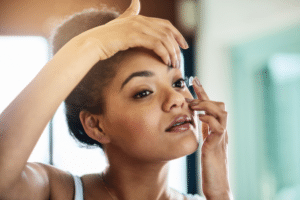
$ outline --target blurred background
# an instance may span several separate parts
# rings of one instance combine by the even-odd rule
[[[197,75],[212,100],[225,102],[228,113],[230,183],[235,200],[300,200],[300,58],[300,0],[227,0],[223,1],[211,0],[155,0],[149,1],[141,0],[141,15],[168,19],[183,33],[191,48],[184,51],[186,76]],[[28,0],[0,0],[0,88],[2,92],[0,103],[0,113],[34,77],[43,66],[51,57],[48,40],[53,28],[69,15],[90,7],[100,8],[104,5],[114,8],[121,13],[129,6],[131,0],[54,0],[50,1]],[[69,136],[65,121],[63,105],[60,107],[46,128],[29,160],[50,164],[78,175],[102,171],[107,163],[102,152],[96,149],[84,149]],[[201,185],[200,150],[192,155],[171,162],[170,185],[181,192],[202,194]]]

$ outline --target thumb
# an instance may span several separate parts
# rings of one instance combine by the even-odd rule
[[[122,15],[119,16],[119,18],[130,17],[128,16],[138,15],[140,11],[140,1],[138,0],[132,0],[130,5],[125,11]]]

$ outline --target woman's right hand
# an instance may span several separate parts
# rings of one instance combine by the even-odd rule
[[[180,51],[179,47],[186,49],[188,48],[186,41],[180,32],[167,20],[147,17],[139,15],[140,8],[140,4],[139,0],[132,0],[130,7],[120,16],[104,25],[91,29],[83,33],[76,37],[78,40],[90,43],[96,46],[100,60],[108,59],[119,51],[127,50],[127,49],[135,47],[143,47],[152,50],[163,60],[166,65],[171,66],[171,64],[175,67],[179,67],[180,61]]]

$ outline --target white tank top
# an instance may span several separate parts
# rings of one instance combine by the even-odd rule
[[[72,175],[74,179],[75,187],[75,196],[74,200],[84,200],[83,195],[83,188],[81,178],[77,176],[73,175]],[[194,195],[188,194],[189,195],[185,195],[187,199],[188,200],[205,200],[205,198],[199,196],[198,194]]]

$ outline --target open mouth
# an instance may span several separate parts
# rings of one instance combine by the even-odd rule
[[[194,121],[192,117],[188,117],[187,115],[183,115],[176,118],[175,119],[166,130],[166,132],[181,132],[189,130],[191,127],[195,127],[195,125]]]

